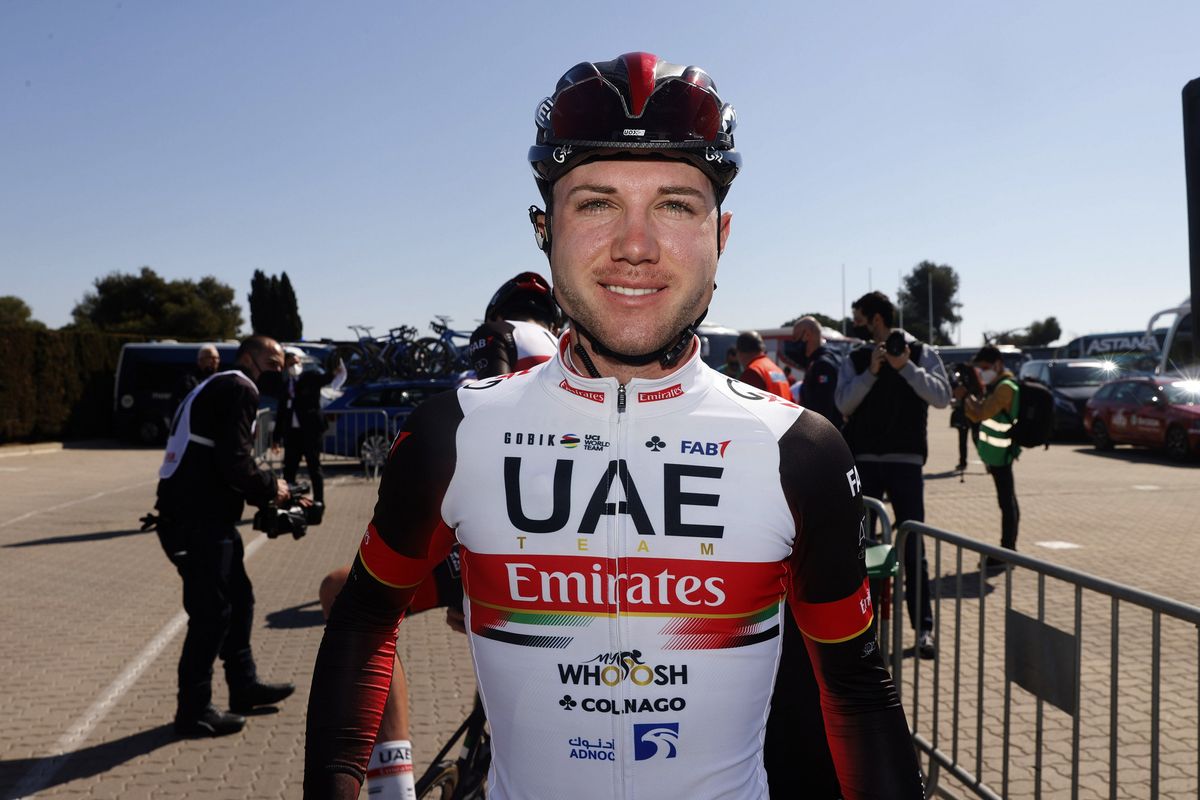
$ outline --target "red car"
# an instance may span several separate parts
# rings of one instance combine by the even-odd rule
[[[1106,450],[1117,444],[1130,444],[1165,449],[1171,458],[1181,461],[1200,451],[1200,381],[1171,379],[1160,377],[1131,377],[1107,382],[1086,404],[1084,426],[1097,449]]]

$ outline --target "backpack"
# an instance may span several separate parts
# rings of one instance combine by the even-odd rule
[[[1054,406],[1053,395],[1048,387],[1030,379],[1019,380],[1020,396],[1020,405],[1018,417],[1013,427],[1012,438],[1021,448],[1047,447],[1052,436],[1054,420]]]

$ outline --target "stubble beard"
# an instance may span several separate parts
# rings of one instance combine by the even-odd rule
[[[664,320],[645,333],[628,332],[619,319],[613,318],[605,319],[565,282],[559,282],[556,286],[564,312],[601,343],[605,347],[623,356],[637,357],[669,347],[674,344],[682,332],[692,324],[705,309],[705,285],[699,285],[691,297]]]

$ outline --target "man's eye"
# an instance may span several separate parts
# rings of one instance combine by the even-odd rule
[[[677,200],[668,200],[662,206],[667,210],[673,213],[690,215],[695,213],[693,208],[688,202]]]
[[[608,207],[609,203],[605,199],[599,198],[589,198],[579,202],[577,206],[577,210],[585,212],[592,212],[602,210]]]

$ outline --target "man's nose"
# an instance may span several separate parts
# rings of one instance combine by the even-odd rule
[[[659,246],[652,222],[648,216],[635,213],[627,213],[621,216],[616,234],[613,239],[611,256],[613,261],[624,261],[631,264],[650,263],[657,262],[659,255]]]

